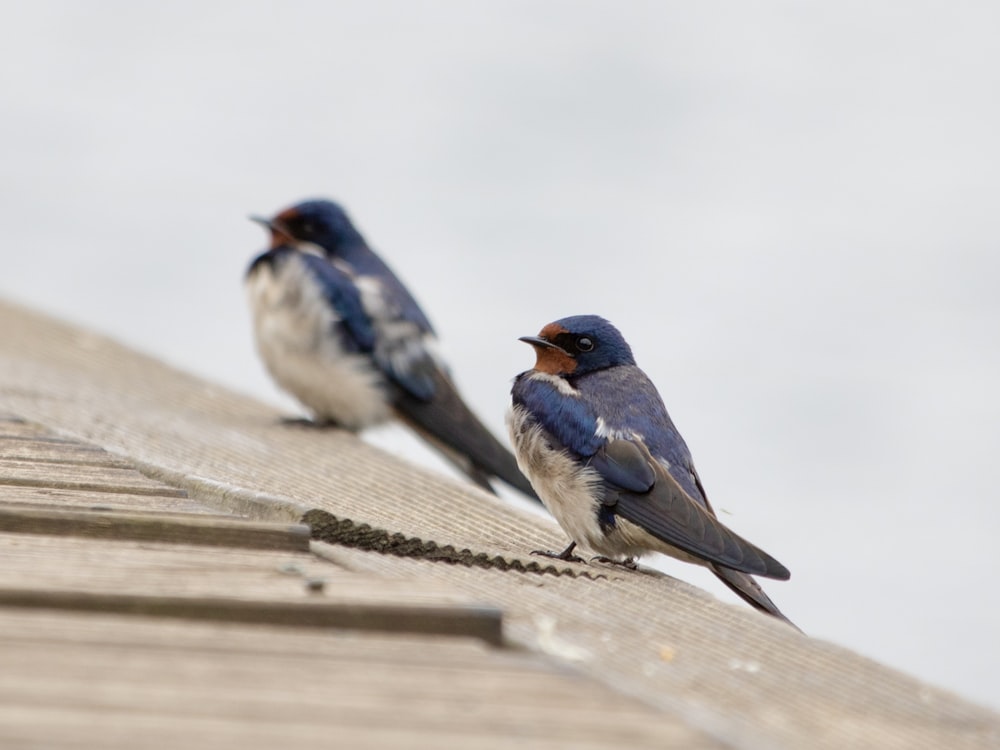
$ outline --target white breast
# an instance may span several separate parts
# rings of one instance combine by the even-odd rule
[[[515,406],[508,411],[507,424],[519,467],[527,477],[547,508],[570,538],[582,546],[613,559],[640,556],[650,551],[658,551],[685,561],[705,565],[704,561],[696,558],[654,537],[640,527],[620,517],[616,518],[615,527],[607,532],[601,528],[598,518],[602,480],[596,470],[581,464],[563,450],[553,449],[546,436],[546,432],[531,418],[523,407]]]
[[[324,298],[320,287],[303,264],[293,255],[281,262],[259,265],[247,279],[246,288],[252,313],[257,348],[269,372],[279,386],[294,396],[319,419],[333,421],[346,428],[356,430],[385,421],[391,414],[384,390],[384,379],[366,355],[344,352],[333,334],[333,327],[340,319]]]
[[[513,405],[507,415],[507,424],[519,468],[526,475],[546,507],[572,540],[599,553],[611,556],[616,555],[618,551],[607,546],[605,536],[598,521],[600,477],[594,469],[579,464],[563,450],[553,449],[547,439],[545,431],[531,418],[523,407]]]

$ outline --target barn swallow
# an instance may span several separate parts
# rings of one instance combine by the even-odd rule
[[[511,454],[474,415],[459,394],[438,351],[435,330],[413,296],[368,244],[339,205],[323,199],[297,203],[270,219],[252,218],[270,229],[271,247],[252,261],[245,279],[252,315],[257,348],[272,378],[309,410],[316,421],[358,431],[398,417],[484,489],[492,490],[490,478],[496,476],[536,500],[536,495]]]
[[[539,335],[520,338],[535,349],[535,367],[515,377],[507,423],[518,464],[572,542],[562,553],[541,553],[562,559],[576,559],[572,552],[578,544],[616,561],[655,551],[709,567],[728,587],[755,608],[790,623],[751,575],[786,580],[791,576],[787,568],[765,552],[731,531],[715,517],[687,446],[674,425],[655,386],[635,362],[631,349],[614,325],[594,314],[565,318],[544,326]]]

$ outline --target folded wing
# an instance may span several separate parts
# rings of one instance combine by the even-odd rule
[[[591,463],[605,481],[605,496],[603,501],[616,515],[637,525],[659,539],[700,559],[738,571],[783,580],[790,578],[790,572],[775,559],[721,524],[712,514],[689,496],[665,468],[656,461],[642,443],[636,440],[611,439],[592,456]]]

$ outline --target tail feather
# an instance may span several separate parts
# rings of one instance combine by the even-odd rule
[[[752,576],[714,563],[711,568],[717,577],[746,602],[758,610],[783,621],[800,632],[803,632],[784,615],[767,595],[762,588]]]
[[[472,462],[467,455],[455,449],[440,439],[413,420],[403,419],[405,423],[427,443],[440,453],[443,457],[459,471],[466,475],[469,480],[486,491],[496,495],[496,492],[489,481],[491,474],[482,470]]]
[[[464,402],[452,383],[441,372],[435,372],[435,396],[429,400],[421,400],[403,391],[395,400],[396,412],[412,428],[431,443],[478,485],[490,489],[487,477],[497,477],[537,502],[541,502],[528,480],[521,472],[512,453],[481,423]]]

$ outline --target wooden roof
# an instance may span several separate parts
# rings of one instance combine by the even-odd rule
[[[803,636],[747,608],[728,605],[666,575],[594,565],[546,564],[527,553],[563,542],[557,526],[477,490],[408,465],[344,433],[287,427],[269,407],[186,375],[85,331],[0,302],[0,664],[0,747],[276,747],[280,742],[308,740],[339,747],[525,747],[830,748],[983,748],[1000,746],[1000,716],[839,647]]]

